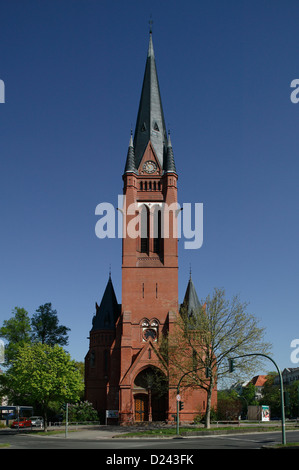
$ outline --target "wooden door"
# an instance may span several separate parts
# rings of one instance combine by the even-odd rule
[[[148,399],[147,395],[141,394],[137,394],[139,395],[135,395],[135,420],[136,422],[140,422],[147,421],[148,419]]]

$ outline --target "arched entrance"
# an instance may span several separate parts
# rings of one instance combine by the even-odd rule
[[[138,374],[135,379],[134,386],[134,418],[136,422],[150,421],[163,421],[166,419],[168,406],[168,384],[167,377],[163,374],[161,370],[155,367],[149,366]]]

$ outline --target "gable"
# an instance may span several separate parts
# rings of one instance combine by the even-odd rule
[[[134,361],[128,369],[123,377],[120,382],[120,385],[124,385],[128,383],[134,383],[135,377],[139,374],[141,370],[147,367],[154,366],[162,370],[163,370],[163,366],[161,360],[157,351],[154,345],[150,339],[136,356]]]
[[[153,176],[160,175],[162,172],[161,166],[153,147],[150,141],[149,141],[142,158],[140,164],[138,168],[138,171],[139,175],[148,176]],[[144,166],[145,162],[154,162],[156,166],[156,170],[154,171],[149,173],[145,171]]]

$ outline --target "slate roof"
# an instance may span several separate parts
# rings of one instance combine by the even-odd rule
[[[167,149],[166,158],[164,166],[165,171],[168,172],[172,172],[176,173],[176,168],[174,159],[173,150],[170,138],[170,134],[168,137]]]
[[[180,308],[187,307],[188,317],[195,315],[200,311],[201,307],[200,301],[199,301],[195,287],[192,280],[191,275],[190,276],[189,281],[187,287],[183,303]]]
[[[138,172],[135,165],[135,154],[133,144],[132,134],[131,136],[128,149],[126,162],[125,169],[125,173],[132,172],[137,174]]]
[[[171,143],[169,147],[167,140],[167,135],[164,116],[157,73],[152,37],[152,33],[150,33],[149,45],[141,94],[133,142],[130,141],[125,169],[125,173],[130,172],[136,173],[141,161],[147,146],[150,140],[161,167],[164,171],[169,171],[176,172],[172,148]]]
[[[99,330],[111,330],[115,328],[115,324],[117,319],[120,314],[120,306],[117,301],[111,278],[109,275],[109,279],[101,301],[99,307],[96,303],[96,314],[93,318],[92,323],[92,331]]]

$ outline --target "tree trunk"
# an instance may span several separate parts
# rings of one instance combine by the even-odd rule
[[[43,403],[42,409],[42,413],[44,422],[44,431],[47,432],[47,404]]]
[[[210,427],[210,421],[211,407],[211,403],[213,386],[213,382],[212,379],[209,387],[207,391],[207,404],[205,418],[205,427],[209,429]]]

